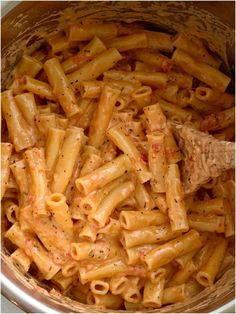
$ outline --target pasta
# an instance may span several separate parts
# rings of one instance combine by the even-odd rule
[[[31,54],[26,51],[11,73],[11,79],[2,93],[1,194],[5,244],[12,263],[24,274],[33,272],[36,279],[66,296],[105,312],[111,309],[121,311],[125,309],[130,312],[154,310],[189,299],[207,287],[212,287],[233,264],[232,241],[234,234],[234,176],[232,170],[223,171],[219,176],[202,185],[192,195],[186,194],[183,183],[189,178],[184,167],[190,143],[186,142],[185,150],[177,131],[184,125],[199,131],[199,143],[204,140],[207,132],[214,137],[220,147],[234,141],[234,95],[229,93],[230,78],[221,71],[219,58],[212,54],[199,38],[183,33],[175,35],[148,30],[138,24],[105,23],[86,19],[44,36],[45,42]],[[205,158],[202,171],[208,171],[208,158],[217,165],[228,162],[204,146],[188,158],[190,166],[200,154]]]

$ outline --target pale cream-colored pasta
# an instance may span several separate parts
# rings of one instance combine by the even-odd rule
[[[131,181],[127,181],[123,183],[122,183],[110,191],[110,192],[101,202],[96,210],[90,214],[89,213],[88,219],[94,222],[100,227],[104,227],[113,211],[118,205],[119,204],[131,195],[134,191],[134,185]]]
[[[74,24],[69,26],[69,28],[67,32],[68,41],[85,41],[90,40],[95,36],[96,36],[102,39],[107,39],[112,38],[117,36],[118,28],[117,30],[117,25],[114,23],[106,23],[108,24],[97,23],[89,24],[91,23],[80,23]]]
[[[110,48],[101,53],[95,57],[89,62],[84,65],[79,69],[67,75],[69,81],[75,88],[79,88],[79,84],[83,81],[94,79],[95,79],[105,71],[109,70],[116,63],[122,58],[120,54],[117,49],[113,48]]]
[[[95,242],[95,241],[97,237],[97,230],[90,222],[86,222],[79,234],[79,238],[85,241],[94,242]]]
[[[201,242],[199,233],[195,230],[190,230],[190,231],[181,236],[180,236],[175,239],[170,241],[165,244],[159,246],[159,247],[148,252],[144,258],[144,260],[149,270],[155,270],[162,266],[167,264],[173,260],[177,257],[189,252],[202,246],[202,242]]]
[[[173,61],[167,57],[157,52],[151,52],[147,50],[143,49],[138,49],[133,52],[135,59],[141,61],[150,65],[156,67],[157,71],[169,72],[171,70]]]
[[[161,276],[163,277],[160,277],[157,283],[152,283],[151,281],[147,280],[144,287],[143,298],[143,305],[146,307],[156,308],[160,308],[162,306],[162,302],[164,291],[165,280],[165,276]]]
[[[137,148],[136,148],[135,144],[130,137],[130,136],[125,134],[124,128],[121,124],[117,124],[119,125],[114,126],[107,131],[107,135],[109,139],[113,141],[116,146],[120,149],[126,154],[127,154],[130,160],[131,164],[133,164],[134,169],[141,184],[151,179],[151,175],[144,161],[142,161],[141,155]]]
[[[121,306],[123,304],[123,300],[120,296],[111,294],[112,293],[107,293],[106,295],[102,295],[92,294],[90,291],[87,296],[87,303],[90,304],[94,305],[99,306],[99,308],[105,309],[109,308],[108,309],[118,310]]]
[[[52,181],[51,188],[52,192],[64,193],[71,177],[75,163],[76,163],[82,144],[83,137],[84,133],[83,134],[83,129],[75,127],[71,127],[66,130],[65,135],[64,141],[62,145],[61,150],[56,163]]]
[[[48,133],[49,129],[52,128],[56,128],[57,124],[56,118],[56,114],[54,113],[37,113],[35,116],[35,123],[38,129],[40,136],[43,140],[46,140]]]
[[[46,169],[46,165],[44,153],[44,148],[33,148],[24,152],[24,159],[28,169],[30,175],[31,181],[29,188],[30,196],[31,196],[34,207],[33,213],[34,217],[41,216],[49,216],[49,212],[46,207],[45,199],[49,192],[47,186]]]
[[[215,278],[218,272],[219,272],[220,266],[224,258],[226,251],[228,243],[226,239],[224,238],[220,238],[213,251],[211,256],[209,258],[205,265],[203,265],[199,271],[196,276],[196,280],[204,287],[211,286],[214,284]]]
[[[115,48],[120,52],[121,52],[133,49],[141,48],[145,48],[148,46],[148,42],[146,34],[143,32],[139,33],[131,34],[127,36],[125,36],[117,37],[106,41],[105,43],[108,48]]]
[[[48,207],[49,211],[50,211],[54,218],[56,223],[59,227],[64,232],[69,236],[70,240],[72,240],[73,234],[73,224],[68,206],[66,202],[66,199],[64,195],[60,193],[53,193],[46,198],[46,203]]]
[[[154,202],[158,209],[160,209],[160,210],[163,214],[167,214],[168,206],[167,207],[166,197],[165,193],[152,193],[152,197],[154,201]]]
[[[144,109],[144,113],[147,120],[148,126],[148,127],[151,132],[160,131],[166,128],[166,118],[161,109],[160,105],[157,102],[156,104],[149,106],[145,107]]]
[[[71,276],[69,277],[65,277],[62,275],[62,271],[60,271],[51,278],[52,283],[58,287],[62,292],[67,292],[65,291],[69,290],[73,283],[74,282],[76,281],[77,277],[76,275]]]
[[[202,232],[203,231],[211,232],[224,233],[225,231],[225,217],[223,216],[218,216],[213,214],[209,215],[194,214],[194,213],[188,215],[188,220],[190,228],[194,228],[194,229]]]
[[[67,262],[63,265],[63,266],[61,270],[62,275],[67,278],[72,276],[76,274],[77,274],[79,267],[79,266],[78,262],[74,261],[75,260],[71,260]]]
[[[91,173],[85,176],[78,178],[75,183],[78,190],[83,194],[87,195],[91,192],[99,188],[103,187],[108,183],[117,178],[121,176],[131,168],[131,165],[129,160],[126,155],[120,155],[115,159],[103,165],[99,168],[95,170]]]
[[[107,49],[106,48],[104,44],[99,38],[95,36],[87,45],[76,54],[63,61],[62,66],[65,73],[67,74],[77,70],[79,68],[93,57]]]
[[[65,113],[67,117],[70,117],[81,112],[81,111],[76,100],[75,94],[70,86],[66,76],[60,63],[57,58],[52,58],[45,62],[44,66],[44,70],[46,73],[51,86],[52,86],[53,92],[56,98],[59,102]]]
[[[164,100],[160,100],[162,99],[158,100],[158,104],[159,104],[164,114],[169,118],[173,117],[174,116],[178,116],[181,120],[182,123],[187,121],[191,120],[192,117],[191,112],[190,112],[186,109],[179,108],[179,107],[175,105]]]
[[[8,221],[12,223],[15,223],[19,218],[19,206],[17,204],[10,200],[5,200],[3,204],[3,209]]]
[[[166,194],[166,198],[168,206],[168,214],[170,221],[171,227],[173,231],[178,231],[185,232],[189,230],[189,226],[187,214],[185,205],[184,200],[184,195],[182,189],[180,177],[180,173],[179,168],[177,164],[172,164],[167,167],[167,172],[165,178]]]
[[[118,89],[115,89],[105,85],[103,89],[100,97],[99,102],[90,124],[88,144],[93,146],[97,148],[101,147],[104,141],[105,137],[105,133],[108,126],[117,100],[119,96],[120,92]]]
[[[10,168],[13,174],[20,191],[19,200],[19,202],[20,206],[24,206],[27,202],[28,200],[28,196],[29,188],[27,174],[25,161],[22,159],[10,165]],[[3,172],[3,166],[2,168],[2,174]]]
[[[115,275],[110,279],[109,288],[112,294],[117,295],[121,294],[124,290],[126,286],[127,281],[128,283],[128,278],[126,276],[122,275]]]
[[[200,61],[208,64],[218,69],[221,63],[219,59],[211,55],[204,46],[202,42],[202,41],[195,37],[191,36],[187,36],[186,34],[182,33],[183,34],[179,34],[173,43],[173,46],[184,51],[193,57]]]
[[[12,153],[12,148],[13,148],[11,143],[1,143],[1,199],[2,199],[5,193],[8,183],[10,172],[10,157]]]
[[[186,300],[188,296],[186,292],[186,284],[180,284],[182,285],[172,286],[174,287],[165,288],[163,292],[162,303],[162,305],[178,303]]]
[[[107,224],[102,228],[101,227],[98,231],[99,234],[108,234],[113,237],[120,237],[121,231],[121,226],[119,220],[114,219],[110,217]]]
[[[109,289],[109,283],[104,280],[92,280],[90,284],[90,288],[92,293],[98,295],[106,295],[108,293]]]
[[[20,248],[18,248],[12,253],[10,257],[14,263],[18,266],[23,273],[23,274],[27,273],[30,267],[31,261],[30,257],[26,254],[24,250]]]
[[[195,61],[197,60],[193,58],[188,54],[180,49],[176,49],[172,57],[172,59],[178,66],[182,67],[184,71],[195,77],[206,84],[220,91],[220,92],[224,92],[229,84],[231,79],[227,76],[218,70],[203,62]]]
[[[148,143],[149,147],[148,154],[148,158],[149,168],[151,172],[152,176],[150,182],[152,189],[155,193],[162,193],[166,192],[165,179],[165,178],[167,171],[167,163],[165,155],[164,138],[164,134],[161,132],[157,132],[153,133],[147,134]]]
[[[168,224],[163,224],[159,226],[152,226],[146,227],[131,231],[127,230],[123,230],[122,235],[123,239],[122,239],[124,247],[127,249],[138,245],[149,244],[159,243],[160,242],[169,240],[173,238],[175,238],[176,234],[172,232],[170,225]]]
[[[140,303],[142,298],[141,294],[138,288],[134,285],[130,284],[126,284],[124,289],[122,293],[122,297],[123,297],[125,301],[132,303]]]
[[[8,90],[1,93],[1,102],[3,115],[6,121],[9,134],[9,137],[13,143],[14,147],[17,152],[35,145],[36,141],[36,138],[33,130],[24,118],[17,105],[15,101],[11,90]]]
[[[157,210],[151,210],[149,211],[121,211],[119,219],[122,227],[127,230],[136,230],[145,227],[156,225],[160,225],[164,224],[169,221],[168,217]]]

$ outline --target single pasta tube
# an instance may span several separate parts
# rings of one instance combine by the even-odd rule
[[[185,268],[188,263],[189,263],[199,250],[197,249],[195,250],[194,250],[181,256],[177,257],[174,261],[174,263],[178,265],[178,267],[182,269]]]
[[[73,169],[76,162],[82,145],[83,135],[83,129],[75,127],[71,127],[66,130],[64,142],[63,142],[60,153],[57,159],[53,176],[51,187],[52,192],[64,193],[72,175]]]
[[[191,277],[194,272],[196,272],[197,268],[193,261],[191,260],[189,261],[188,261],[185,267],[177,271],[170,280],[167,285],[167,287],[172,287],[178,285],[183,284]]]
[[[66,203],[66,199],[64,195],[60,193],[54,193],[52,194],[46,198],[46,203],[55,220],[57,224],[69,237],[72,241],[73,233],[73,224],[68,206]]]
[[[16,66],[14,70],[14,75],[15,77],[27,74],[28,75],[31,77],[35,77],[43,67],[42,63],[35,58],[36,57],[29,56],[24,54],[19,62]]]
[[[148,45],[147,37],[145,33],[143,32],[141,33],[137,33],[126,36],[117,37],[106,41],[106,46],[109,48],[115,48],[120,52],[126,51],[132,49],[142,48],[146,48]]]
[[[217,274],[219,271],[220,267],[225,255],[228,243],[228,241],[224,238],[220,238],[213,251],[212,254],[206,264],[202,266],[202,267],[199,271],[196,276],[196,280],[203,286],[206,287],[211,286],[214,284],[215,278]]]
[[[185,122],[191,120],[192,117],[191,112],[190,112],[185,109],[180,108],[177,106],[173,104],[160,99],[159,101],[158,99],[158,104],[159,104],[164,114],[169,118],[174,117],[172,116],[177,116],[182,120],[180,121]]]
[[[202,242],[201,242],[199,233],[195,230],[190,230],[190,231],[181,236],[180,236],[175,239],[170,241],[165,244],[159,246],[159,247],[148,252],[144,258],[144,261],[147,266],[149,270],[155,270],[162,266],[167,264],[179,256],[189,252],[202,246]]]
[[[168,206],[168,215],[170,220],[172,231],[180,231],[184,232],[188,231],[189,227],[187,215],[184,201],[184,197],[181,184],[180,178],[180,174],[179,169],[177,164],[171,164],[173,165],[168,165],[165,179],[166,191],[166,198]]]
[[[160,308],[162,305],[162,301],[164,293],[165,277],[166,276],[161,276],[163,277],[160,277],[157,283],[152,283],[151,281],[147,280],[144,287],[143,298],[143,305],[146,307],[156,308]]]
[[[15,250],[14,253],[12,253],[10,257],[14,264],[19,267],[23,274],[27,273],[30,267],[31,262],[31,258],[28,256],[27,255],[23,249],[19,248]]]
[[[168,222],[168,217],[157,210],[153,210],[151,211],[121,211],[119,219],[122,227],[127,230],[135,230],[144,227],[146,227],[154,225],[161,225]]]
[[[100,308],[117,310],[120,308],[123,302],[123,300],[120,296],[116,295],[113,295],[110,293],[109,292],[105,295],[92,294],[92,292],[89,292],[87,296],[87,304],[95,305],[99,307]]]
[[[232,107],[232,108],[221,111],[214,113],[212,113],[204,117],[200,122],[200,130],[203,131],[215,131],[220,130],[229,126],[234,123],[235,119],[235,107]]]
[[[84,65],[79,69],[67,75],[69,81],[75,88],[79,88],[79,84],[83,81],[94,79],[95,79],[104,72],[108,70],[116,64],[122,58],[117,49],[113,48],[110,48],[101,53],[94,58],[89,62]]]
[[[26,165],[23,159],[21,160],[20,160],[11,164],[10,168],[13,174],[20,191],[19,200],[19,205],[22,207],[28,203],[28,198],[29,190],[27,173],[26,169]],[[3,174],[3,166],[2,168],[2,176]],[[2,151],[2,157],[3,155],[3,149]]]
[[[110,192],[101,202],[98,207],[96,211],[91,213],[88,217],[89,220],[94,221],[100,226],[98,227],[104,227],[109,217],[117,206],[123,201],[131,195],[131,194],[134,190],[134,185],[130,180],[119,185],[112,190]]]
[[[115,89],[105,85],[103,89],[100,97],[99,102],[92,119],[91,124],[90,122],[89,135],[88,144],[93,146],[97,148],[101,147],[104,141],[105,137],[105,133],[108,126],[117,100],[120,93],[119,89]]]
[[[174,36],[166,33],[153,31],[145,31],[146,34],[148,39],[148,47],[152,49],[156,49],[162,51],[168,52],[172,52],[174,47],[173,44],[174,40]]]
[[[223,215],[225,214],[225,208],[224,199],[222,198],[213,198],[215,199],[211,199],[203,201],[195,201],[191,203],[189,210],[189,212],[206,215],[208,214]]]
[[[23,116],[27,123],[33,128],[35,128],[35,119],[34,121],[35,116],[38,112],[37,107],[35,101],[34,94],[32,93],[23,93],[25,94],[21,94],[14,97],[15,101]]]
[[[92,280],[90,284],[90,288],[92,293],[98,295],[106,295],[108,293],[109,289],[109,283],[103,280]]]
[[[44,63],[44,69],[46,73],[51,86],[52,86],[54,94],[64,111],[67,117],[70,117],[76,114],[81,113],[81,111],[76,100],[75,95],[71,87],[70,86],[66,76],[64,73],[63,69],[57,58],[53,58],[48,60]]]
[[[112,294],[117,295],[122,294],[126,286],[127,281],[128,283],[128,278],[126,276],[122,275],[116,275],[112,277],[111,277],[109,285],[110,290]]]
[[[107,131],[107,135],[109,139],[113,141],[114,144],[126,154],[127,154],[130,160],[131,164],[133,164],[134,169],[141,184],[142,183],[143,183],[149,180],[150,180],[151,176],[150,172],[148,170],[146,164],[142,160],[140,152],[139,152],[131,138],[127,135],[125,133],[121,124],[119,124],[114,126]]]
[[[145,244],[143,245],[135,246],[130,248],[126,248],[125,253],[126,251],[126,260],[128,265],[135,265],[139,263],[145,255],[148,252],[157,247],[157,245],[155,244]]]
[[[114,23],[109,23],[105,24],[99,23],[90,24],[86,23],[76,23],[78,24],[73,24],[69,26],[67,37],[69,42],[72,41],[87,41],[93,39],[95,35],[101,39],[107,39],[112,38],[117,36],[118,28],[117,30],[117,25]]]
[[[208,87],[202,86],[198,86],[195,91],[195,96],[200,100],[209,104],[213,106],[221,107],[223,109],[227,109],[233,106],[234,104],[234,100],[235,96],[227,93],[222,93],[214,89],[212,89]]]
[[[95,242],[95,241],[97,237],[97,230],[91,223],[87,222],[86,222],[84,226],[82,228],[79,234],[79,238],[85,241],[94,242]]]
[[[141,109],[146,106],[150,104],[151,100],[152,89],[148,86],[142,86],[134,91],[131,95],[131,96],[137,105],[139,109]]]
[[[162,305],[171,304],[181,302],[188,298],[186,291],[186,284],[182,284],[180,285],[167,288],[164,289],[163,294],[162,301]]]
[[[12,148],[13,148],[11,143],[1,143],[1,199],[2,199],[6,191],[10,174],[10,159],[12,152]]]
[[[176,234],[172,232],[172,231],[169,224],[163,224],[159,226],[151,226],[142,228],[135,230],[130,231],[128,230],[123,230],[122,233],[122,237],[123,245],[126,249],[129,248],[139,245],[149,244],[153,244],[172,239],[176,236]]]
[[[144,211],[153,209],[155,206],[155,204],[153,200],[151,195],[145,186],[146,185],[141,184],[138,180],[136,180],[135,185],[134,197],[137,203],[139,209]]]
[[[19,78],[19,86],[24,90],[26,90],[35,94],[42,98],[45,98],[49,100],[55,100],[55,97],[53,92],[52,89],[48,83],[35,79],[34,79],[27,75],[22,76],[24,77]]]
[[[61,292],[65,292],[69,290],[73,283],[74,282],[76,281],[77,277],[76,275],[71,276],[69,277],[65,277],[63,276],[61,271],[59,271],[51,280],[54,285],[59,288]]]
[[[227,76],[218,70],[203,62],[196,61],[196,59],[192,58],[190,55],[179,49],[176,49],[172,56],[172,60],[179,66],[183,68],[188,74],[192,75],[201,81],[210,86],[220,91],[220,92],[224,92],[229,84],[231,79]]]
[[[17,204],[10,200],[5,200],[3,204],[3,209],[6,216],[9,222],[14,223],[18,220],[19,216],[19,206]]]
[[[223,216],[219,216],[211,214],[211,215],[191,214],[188,215],[188,220],[190,228],[193,228],[197,230],[202,232],[203,231],[211,232],[224,233],[225,231],[225,217]]]
[[[75,261],[71,260],[67,262],[66,262],[65,266],[64,264],[61,271],[63,276],[67,278],[73,276],[78,272],[79,266],[79,264]]]
[[[178,95],[179,88],[178,85],[174,84],[169,84],[165,86],[162,88],[154,90],[156,91],[153,93],[155,97],[157,95],[159,96],[165,100],[172,103],[176,104],[177,103]]]
[[[166,126],[166,118],[162,111],[162,110],[159,104],[157,103],[155,104],[150,106],[146,106],[144,109],[144,113],[147,120],[148,127],[151,132],[159,131],[163,130]]]
[[[77,179],[75,182],[77,188],[82,194],[87,195],[91,192],[106,185],[106,184],[119,177],[123,175],[126,171],[130,170],[131,167],[130,162],[126,155],[120,155],[115,159],[105,164],[91,173]]]

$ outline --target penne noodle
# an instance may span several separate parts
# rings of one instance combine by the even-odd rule
[[[34,79],[27,75],[22,76],[24,77],[19,78],[19,83],[20,88],[27,91],[35,94],[42,98],[45,98],[49,100],[55,100],[55,97],[51,88],[49,84],[45,82],[35,79]]]
[[[8,187],[8,182],[10,174],[10,159],[12,152],[12,144],[10,143],[1,143],[1,199],[2,199],[6,191],[7,185]]]
[[[221,93],[218,91],[214,89],[212,89],[208,87],[202,86],[200,86],[196,88],[195,92],[195,96],[200,100],[209,104],[213,106],[221,107],[223,109],[227,109],[233,106],[234,104],[234,95],[233,95],[226,93]]]
[[[157,49],[161,51],[170,52],[172,52],[174,47],[173,44],[173,39],[174,39],[173,35],[167,34],[167,33],[152,31],[145,31],[146,34],[148,39],[148,47],[153,49]]]
[[[220,233],[224,233],[225,231],[225,217],[223,216],[219,216],[211,214],[211,215],[191,214],[189,214],[188,217],[189,224],[190,228],[193,228],[199,231],[215,232]]]
[[[216,113],[212,113],[204,117],[200,122],[200,130],[203,131],[215,131],[220,130],[229,126],[234,123],[235,119],[235,109],[233,106],[232,108],[224,110],[225,111],[220,111]]]
[[[121,52],[133,49],[142,48],[146,48],[148,45],[148,40],[146,35],[143,31],[142,33],[137,33],[131,34],[127,36],[123,36],[114,38],[106,41],[106,46],[109,48],[115,48],[120,52]]]

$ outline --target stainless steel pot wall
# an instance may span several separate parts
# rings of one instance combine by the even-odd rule
[[[143,22],[150,29],[172,32],[181,31],[192,33],[205,40],[211,49],[224,60],[226,72],[230,72],[234,61],[234,2],[229,1],[207,2],[171,2],[145,1],[141,2],[125,1],[95,1],[77,1],[33,1],[31,2],[23,2],[15,6],[2,20],[2,80],[4,84],[9,77],[10,70],[19,59],[24,51],[33,51],[47,37],[48,33],[62,28],[68,23],[72,23],[84,17],[105,20],[115,20],[129,22]],[[53,293],[46,287],[41,285],[29,276],[24,276],[12,264],[7,253],[3,248],[2,257],[2,293],[8,298],[28,312],[44,312],[48,313],[69,312],[77,312],[90,313],[97,312],[96,308],[86,305],[80,304],[58,293]],[[214,288],[206,289],[190,301],[165,307],[157,312],[209,312],[213,311],[222,312],[228,312],[233,305],[234,293],[234,269],[230,269],[216,284]],[[117,312],[108,310],[98,312]]]

